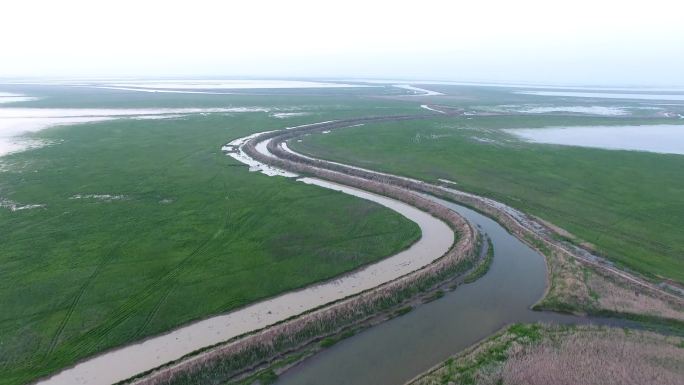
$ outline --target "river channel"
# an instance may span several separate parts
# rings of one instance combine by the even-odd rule
[[[530,307],[543,296],[546,285],[546,266],[543,256],[510,234],[495,221],[468,208],[436,198],[430,197],[460,214],[487,234],[493,243],[495,255],[489,271],[483,277],[472,283],[460,286],[440,299],[417,307],[407,314],[366,330],[327,349],[282,374],[275,384],[282,385],[312,385],[316,384],[337,385],[355,384],[392,385],[402,384],[461,350],[492,334],[507,324],[519,322],[582,323],[592,323],[614,325],[625,325],[625,321],[614,319],[589,318],[546,312],[531,311]]]

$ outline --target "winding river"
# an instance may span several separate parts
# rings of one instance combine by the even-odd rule
[[[366,330],[327,349],[284,373],[277,384],[398,384],[408,380],[451,355],[487,336],[508,323],[543,321],[569,323],[591,322],[585,318],[531,311],[529,307],[542,297],[546,286],[546,267],[542,256],[510,234],[496,222],[468,208],[433,197],[427,197],[454,210],[491,237],[496,255],[488,273],[476,282],[464,285],[440,299],[418,307],[410,313]],[[314,178],[299,178],[302,182],[336,190],[378,203],[398,212],[418,224],[422,232],[421,240],[408,249],[381,261],[327,282],[277,296],[229,313],[200,321],[161,335],[90,358],[39,383],[53,385],[72,385],[76,384],[105,385],[117,382],[181,357],[194,351],[267,326],[322,305],[376,286],[427,265],[444,254],[454,242],[453,232],[445,223],[416,208],[387,197]],[[269,175],[284,175],[273,168],[246,158],[241,148],[247,138],[242,138],[225,145],[232,156]],[[625,324],[613,319],[591,319],[592,323]],[[258,152],[269,153],[265,144],[259,144]]]
[[[495,255],[489,271],[483,277],[472,283],[463,285],[438,300],[416,307],[412,312],[369,329],[343,341],[321,352],[283,374],[276,383],[280,385],[308,385],[321,384],[332,385],[355,384],[393,385],[402,384],[459,351],[492,334],[507,324],[518,322],[530,322],[626,324],[616,319],[585,318],[546,312],[531,311],[530,307],[543,296],[546,285],[546,266],[542,256],[509,233],[495,221],[468,208],[433,197],[432,199],[446,205],[480,227],[490,238],[494,247]]]
[[[110,385],[180,358],[195,351],[274,324],[318,307],[358,293],[395,279],[429,264],[446,253],[454,242],[454,231],[445,223],[427,213],[400,201],[354,188],[314,178],[299,178],[300,182],[338,191],[380,204],[404,216],[417,224],[421,230],[421,238],[409,248],[389,257],[345,275],[331,280],[270,298],[223,315],[216,316],[181,327],[168,333],[150,338],[140,342],[109,351],[81,362],[37,383],[48,385]],[[265,172],[275,175],[296,175],[269,168]],[[253,161],[250,166],[255,166]]]

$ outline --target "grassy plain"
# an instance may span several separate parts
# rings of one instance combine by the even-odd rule
[[[633,124],[666,122],[657,119],[566,116],[479,116],[467,117],[437,118],[430,120],[373,124],[334,131],[329,134],[308,136],[300,143],[292,143],[295,149],[314,156],[435,182],[441,178],[458,182],[457,188],[493,198],[558,225],[593,245],[597,251],[622,265],[647,275],[662,277],[684,282],[684,189],[684,156],[628,151],[617,151],[526,143],[500,130],[504,128],[585,125]]]
[[[3,157],[3,170],[0,174],[0,197],[24,204],[41,204],[45,207],[14,212],[0,208],[0,384],[22,384],[101,351],[168,330],[190,321],[230,310],[267,297],[337,275],[389,255],[412,244],[421,234],[417,226],[399,215],[373,203],[287,179],[248,172],[247,167],[220,152],[221,144],[250,133],[335,116],[349,115],[362,102],[339,95],[308,118],[274,119],[266,112],[198,115],[166,120],[141,120],[129,119],[49,129],[33,135],[57,144]],[[232,96],[190,98],[184,95],[81,91],[55,93],[54,97],[37,102],[39,107],[223,107],[269,103],[278,97]],[[277,100],[280,106],[314,102],[315,97],[289,97]],[[389,101],[365,107],[395,109]]]

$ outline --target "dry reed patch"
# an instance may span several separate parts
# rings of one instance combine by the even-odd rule
[[[586,309],[592,305],[592,293],[586,282],[585,278],[584,267],[576,260],[561,252],[553,251],[547,259],[550,277],[550,286],[542,304],[554,304],[549,307],[559,310],[569,310]],[[567,309],[562,308],[565,305],[569,305]]]
[[[596,294],[596,306],[601,309],[621,313],[629,313],[674,319],[684,321],[684,308],[679,304],[653,297],[634,289],[617,284],[610,279],[597,274],[591,274],[587,280],[587,284],[590,290]]]
[[[641,288],[633,287],[611,275],[607,276],[587,266],[581,264],[564,253],[555,252],[547,259],[551,276],[549,292],[538,306],[553,310],[563,310],[578,313],[600,314],[605,312],[640,315],[672,319],[684,321],[684,308],[681,303],[652,295]]]
[[[646,332],[627,332],[617,329],[589,329],[583,328],[573,332],[552,334],[537,344],[529,345],[517,345],[515,351],[509,351],[510,357],[505,363],[501,374],[504,384],[514,384],[545,385],[551,384],[564,385],[600,384],[604,385],[633,384],[643,385],[650,384],[681,384],[684,377],[684,350],[675,344],[676,339]]]
[[[569,327],[568,326],[530,325],[515,325],[453,357],[426,373],[411,381],[410,385],[463,384],[493,384],[565,385],[660,384],[680,384],[684,374],[684,341],[681,337],[667,336],[649,332],[592,326]]]

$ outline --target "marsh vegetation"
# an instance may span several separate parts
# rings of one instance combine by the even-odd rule
[[[394,87],[312,90],[277,90],[259,95],[210,93],[148,92],[88,88],[63,90],[59,87],[15,86],[9,91],[41,97],[17,102],[12,106],[50,108],[176,108],[175,113],[162,119],[118,118],[102,122],[54,128],[26,136],[44,146],[0,158],[0,231],[4,318],[0,319],[2,384],[24,383],[102,351],[173,329],[180,325],[245,306],[259,300],[341,274],[407,248],[421,235],[417,227],[401,216],[374,204],[288,179],[258,175],[220,151],[223,144],[252,133],[352,117],[404,116],[393,121],[367,121],[320,135],[307,134],[288,144],[313,156],[449,186],[503,202],[535,218],[550,230],[553,240],[573,247],[580,246],[657,282],[682,283],[681,195],[682,156],[547,145],[524,142],[504,130],[553,126],[608,126],[673,123],[681,112],[677,107],[645,107],[639,102],[564,107],[539,96],[470,87],[430,86],[430,95],[405,96],[409,91]],[[441,303],[453,294],[438,290],[421,297],[425,305],[406,301],[444,278],[474,267],[466,260],[456,264],[429,266],[416,284],[353,299],[363,301],[363,312],[350,298],[351,308],[309,315],[312,322],[286,323],[225,347],[182,376],[172,376],[179,384],[227,380],[255,362],[265,362],[290,350],[281,362],[296,362],[301,344],[338,349],[336,342],[352,330],[357,321],[385,311],[409,323],[421,311],[408,311]],[[682,304],[648,296],[547,247],[539,238],[521,236],[494,212],[470,201],[465,203],[482,210],[547,257],[551,281],[546,299],[538,305],[544,309],[619,316],[629,313],[640,320],[669,319],[673,328],[681,328]],[[349,176],[314,168],[309,161],[293,166],[298,174],[334,180],[394,197],[451,221],[461,217],[398,187],[384,184],[392,177],[380,174],[357,186],[362,170],[347,170]],[[485,262],[465,279],[475,291],[499,257],[490,246]],[[523,307],[509,310],[529,321],[527,306],[539,297],[529,294]],[[292,163],[294,155],[281,150],[278,166]],[[253,374],[264,381],[275,381],[270,369]],[[420,98],[442,98],[439,105],[427,104]],[[541,279],[530,293],[543,290]],[[423,192],[444,192],[433,185]],[[497,325],[484,325],[489,332]]]
[[[390,255],[411,245],[421,235],[418,227],[401,216],[376,204],[282,178],[270,178],[254,173],[219,150],[223,142],[268,127],[281,128],[282,123],[263,112],[194,115],[162,120],[127,119],[54,128],[33,134],[33,138],[49,141],[52,145],[3,157],[0,178],[0,197],[20,205],[42,205],[30,210],[14,211],[0,207],[1,281],[0,299],[3,309],[0,321],[2,384],[23,384],[96,353],[172,329],[187,322],[242,307],[249,303],[335,276]],[[92,92],[62,92],[63,97],[48,97],[57,91],[51,89],[41,106],[74,105],[109,107],[140,104],[170,107],[188,101],[181,96],[134,95],[131,99],[105,90],[98,99]],[[240,100],[199,100],[190,105],[240,104]]]
[[[553,326],[541,324],[516,324],[456,356],[450,358],[427,373],[411,381],[409,385],[468,384],[491,384],[510,385],[523,383],[536,385],[557,384],[589,385],[594,384],[679,384],[684,373],[684,356],[681,351],[684,340],[680,337],[660,335],[656,333],[625,329],[590,326]]]
[[[684,181],[679,170],[684,169],[684,156],[557,146],[523,142],[499,129],[505,128],[534,127],[552,125],[623,124],[624,120],[616,122],[606,118],[573,116],[569,117],[537,116],[483,116],[474,118],[437,118],[432,121],[379,123],[335,131],[327,135],[312,135],[292,144],[293,148],[309,155],[433,182],[443,179],[458,182],[458,188],[495,199],[561,227],[577,237],[577,241],[623,266],[649,276],[684,282],[684,235],[680,230],[684,225],[684,215],[679,215],[684,204]]]

